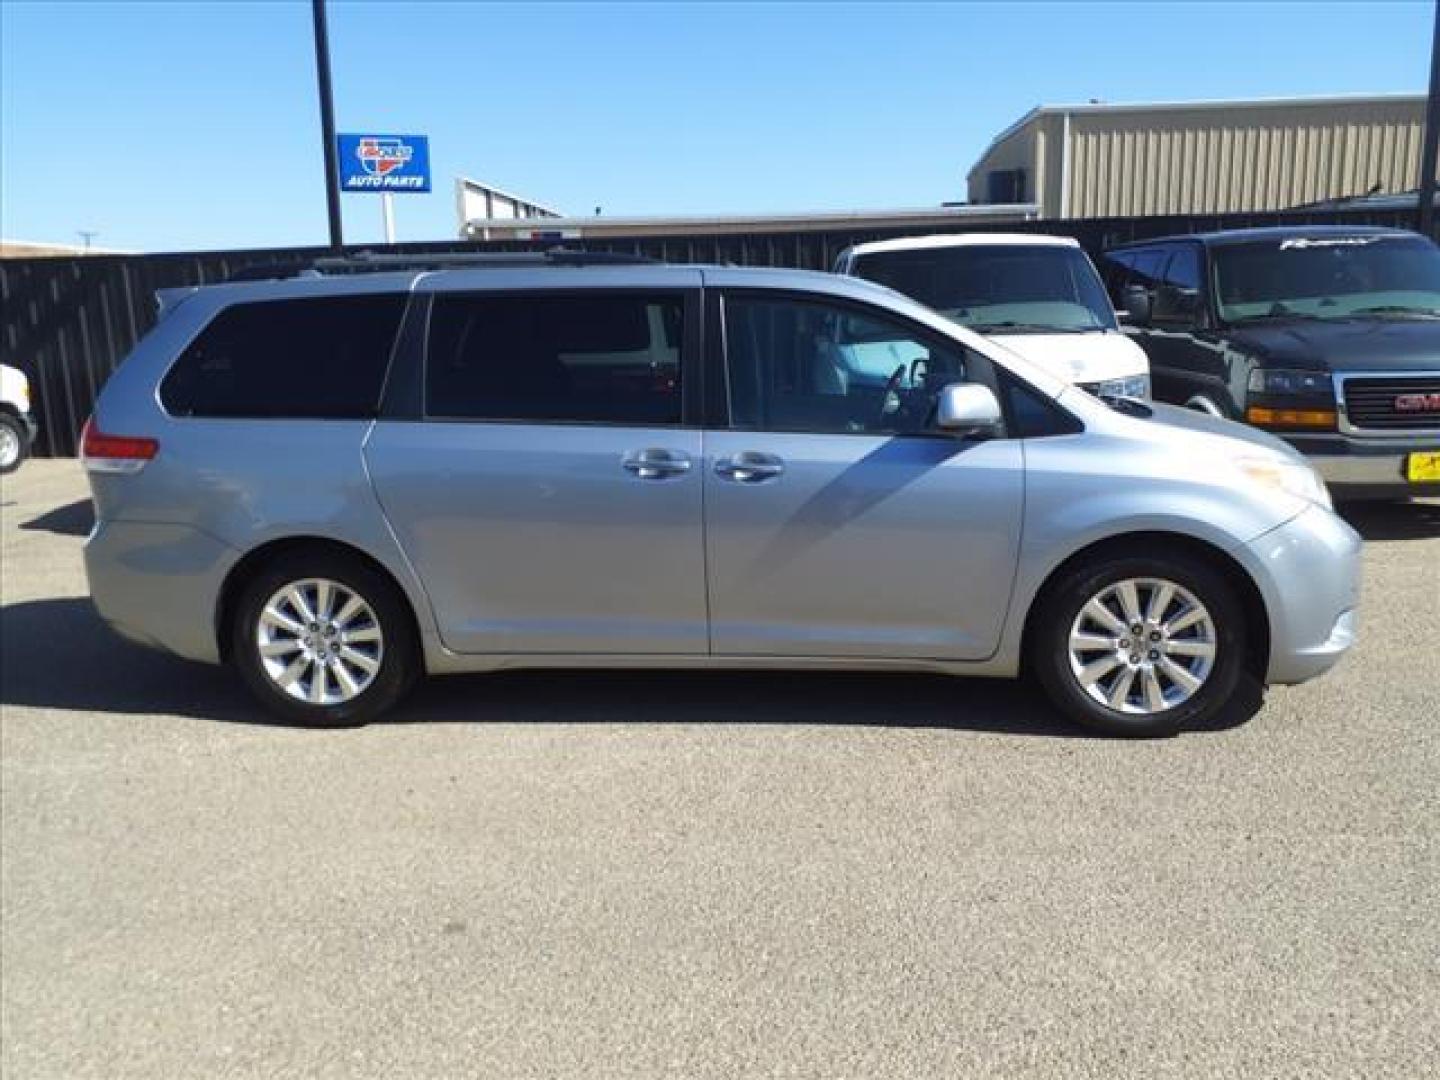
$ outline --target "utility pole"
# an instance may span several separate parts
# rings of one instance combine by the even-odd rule
[[[77,230],[77,235],[81,238],[83,246],[83,251],[86,255],[90,252],[93,239],[98,235],[98,231],[94,230]]]
[[[1425,131],[1420,169],[1417,222],[1417,230],[1423,235],[1432,236],[1434,225],[1434,199],[1436,188],[1437,153],[1440,153],[1440,0],[1437,0],[1432,41],[1431,64]]]
[[[343,239],[338,186],[338,169],[325,0],[312,0],[314,41],[322,133],[330,248],[339,254],[343,247]]]

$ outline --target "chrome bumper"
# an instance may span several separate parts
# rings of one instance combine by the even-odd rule
[[[1311,436],[1287,435],[1285,440],[1302,453],[1339,498],[1371,495],[1385,497],[1440,494],[1440,483],[1411,483],[1406,476],[1407,457],[1411,452],[1440,451],[1440,431],[1433,436],[1380,439],[1331,434]]]
[[[1339,486],[1354,485],[1365,485],[1406,484],[1406,453],[1393,453],[1381,455],[1357,455],[1313,456],[1308,460],[1328,483]]]

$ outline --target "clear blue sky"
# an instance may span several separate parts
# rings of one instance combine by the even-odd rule
[[[721,213],[925,205],[964,197],[963,175],[991,137],[1037,103],[1424,91],[1434,7],[1429,3],[798,5],[505,5],[331,1],[330,28],[338,127],[429,133],[436,182],[433,194],[396,196],[399,239],[441,239],[455,236],[453,178],[464,173],[575,214]],[[0,0],[0,231],[5,237],[75,243],[77,229],[96,229],[100,246],[153,250],[323,243],[325,218],[309,3],[34,3]],[[381,234],[377,197],[343,197],[347,241],[374,242]]]

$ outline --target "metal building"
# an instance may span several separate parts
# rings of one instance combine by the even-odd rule
[[[1084,218],[1272,210],[1349,197],[1414,190],[1418,185],[1426,99],[1424,95],[1378,95],[1154,104],[1091,104],[1038,106],[996,137],[967,175],[971,203],[1037,202],[1044,218]]]
[[[458,176],[455,184],[457,217],[463,228],[464,223],[473,219],[487,220],[546,219],[560,217],[559,211],[470,178]],[[477,239],[489,238],[483,235]]]
[[[1033,204],[1005,204],[978,206],[953,204],[916,208],[816,211],[776,214],[622,217],[618,216],[548,217],[541,219],[462,219],[460,223],[460,237],[469,240],[552,240],[669,237],[717,237],[753,234],[817,234],[843,230],[955,231],[961,227],[1005,224],[1036,219],[1039,209]]]

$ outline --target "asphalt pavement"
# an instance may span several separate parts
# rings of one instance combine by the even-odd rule
[[[1437,1076],[1440,1038],[1440,501],[1371,508],[1353,517],[1367,539],[1361,644],[1331,675],[1301,687],[1272,689],[1246,723],[1145,743],[1092,737],[1058,722],[1034,692],[1016,684],[906,676],[599,673],[528,674],[431,680],[388,723],[333,733],[268,724],[230,673],[132,647],[109,635],[87,602],[79,552],[91,518],[77,464],[39,460],[0,481],[0,1072],[7,1079],[109,1077],[1383,1077]]]

